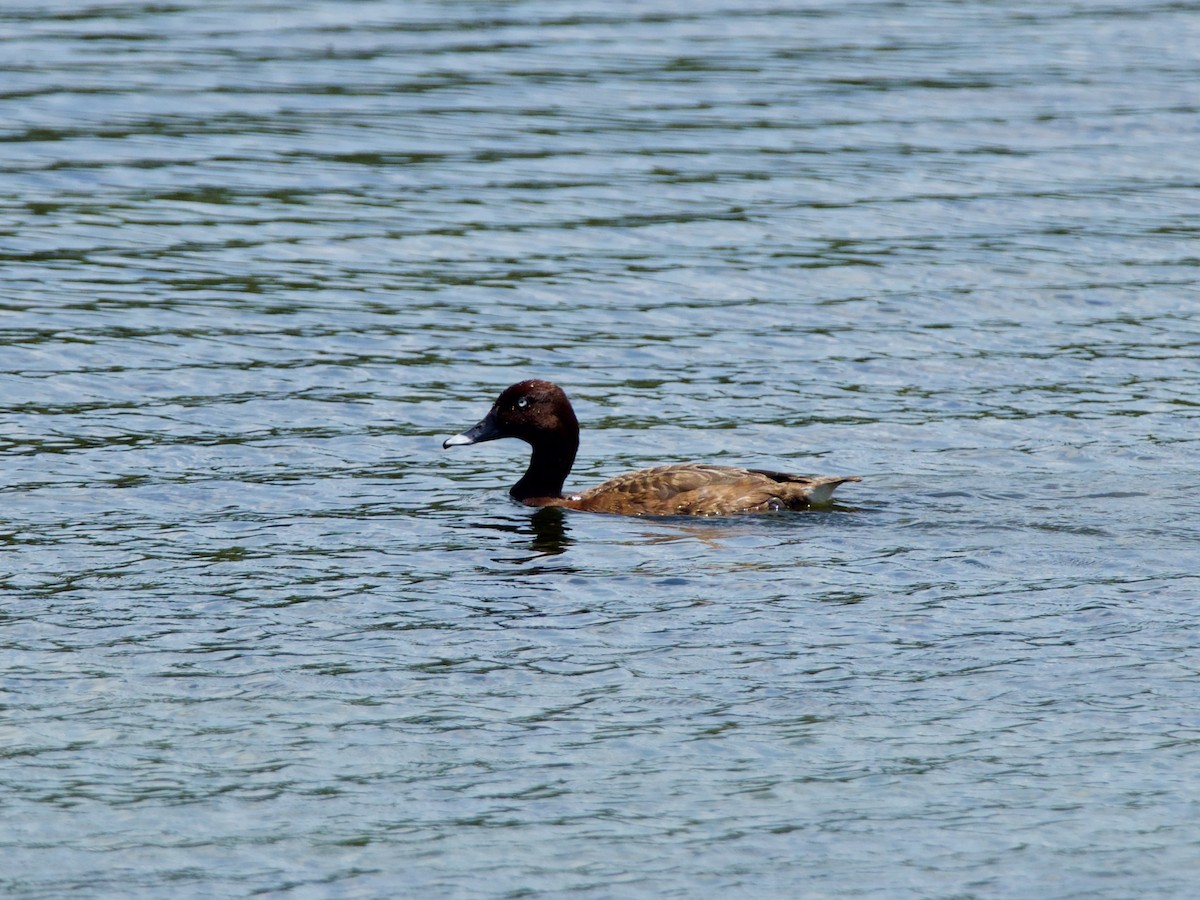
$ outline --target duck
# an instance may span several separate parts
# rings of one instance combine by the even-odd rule
[[[553,382],[534,379],[518,382],[502,391],[482,420],[469,429],[445,440],[442,448],[477,444],[504,438],[516,438],[529,444],[532,452],[526,473],[508,490],[512,499],[529,507],[559,507],[592,512],[637,516],[728,516],[796,510],[829,503],[834,490],[843,483],[862,481],[858,476],[803,476],[768,470],[693,463],[666,465],[624,473],[581,492],[564,493],[564,484],[574,464],[579,445],[580,425],[565,391]]]

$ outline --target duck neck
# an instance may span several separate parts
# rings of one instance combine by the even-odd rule
[[[543,441],[533,444],[530,462],[526,473],[510,490],[510,495],[519,502],[540,498],[561,498],[565,481],[571,470],[578,448],[578,434],[571,437],[557,437],[553,440]]]

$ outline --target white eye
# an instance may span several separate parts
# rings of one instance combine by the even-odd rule
[[[526,397],[520,397],[517,402],[517,407],[523,409],[527,407],[529,402]]]

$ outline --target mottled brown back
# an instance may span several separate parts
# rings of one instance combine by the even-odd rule
[[[584,492],[565,497],[560,505],[582,510],[630,515],[687,515],[700,516],[731,515],[787,509],[795,510],[804,509],[815,503],[826,503],[836,486],[847,481],[859,481],[859,477],[808,477],[768,471],[699,464],[687,464],[652,468],[620,475]]]

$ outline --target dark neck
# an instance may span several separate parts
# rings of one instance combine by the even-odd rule
[[[578,434],[545,440],[533,445],[531,459],[526,473],[510,490],[510,495],[516,500],[522,502],[538,498],[561,498],[564,483],[571,470],[578,448]]]

